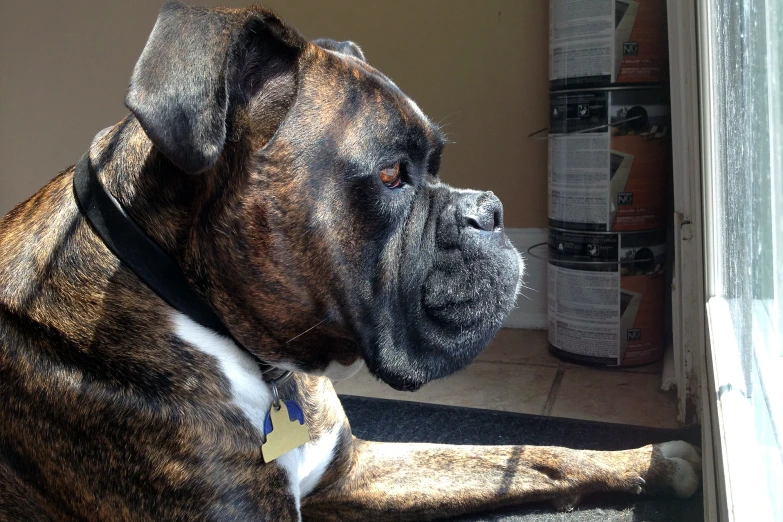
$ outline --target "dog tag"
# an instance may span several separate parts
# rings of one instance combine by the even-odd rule
[[[272,406],[266,416],[263,429],[267,440],[262,444],[262,454],[264,461],[268,463],[310,441],[309,431],[305,423],[303,412],[297,403],[290,401],[281,401],[279,410]]]

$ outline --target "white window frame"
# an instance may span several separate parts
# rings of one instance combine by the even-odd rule
[[[744,382],[728,304],[723,298],[715,297],[706,302],[707,289],[715,287],[709,275],[720,273],[721,267],[716,266],[718,256],[706,251],[706,245],[718,246],[716,237],[706,237],[711,229],[703,225],[716,217],[709,176],[702,173],[711,172],[712,142],[711,87],[709,82],[711,67],[709,0],[668,0],[673,150],[675,253],[672,299],[672,314],[675,372],[678,393],[679,419],[686,424],[700,422],[702,427],[704,520],[710,522],[771,520],[771,514],[765,511],[769,493],[763,474],[764,457],[756,451],[753,414],[740,384]],[[723,451],[727,447],[748,449],[744,454]],[[775,245],[776,255],[782,257],[780,245]],[[754,324],[754,330],[764,329],[766,325]],[[769,313],[782,313],[768,305]],[[705,259],[712,260],[712,266],[705,266]]]
[[[697,46],[698,34],[704,34],[696,4],[703,0],[667,0],[667,10],[670,62],[674,219],[674,266],[672,286],[672,321],[675,380],[678,393],[678,419],[685,424],[700,423],[702,427],[703,487],[704,521],[713,522],[723,519],[718,513],[721,503],[718,497],[721,483],[720,446],[714,439],[717,432],[716,411],[710,399],[715,393],[712,383],[706,336],[701,172],[702,166],[700,91],[699,76],[703,50]]]

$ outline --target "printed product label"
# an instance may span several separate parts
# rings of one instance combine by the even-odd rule
[[[549,65],[551,90],[577,87],[604,86],[616,83],[660,83],[668,80],[668,60],[666,6],[665,0],[550,0],[550,46]]]
[[[618,90],[597,90],[550,94],[549,171],[549,219],[551,227],[587,231],[635,231],[659,229],[665,226],[669,182],[671,169],[670,117],[667,93],[662,89],[622,89]]]
[[[644,364],[659,359],[663,349],[663,313],[665,289],[664,267],[665,263],[665,233],[661,231],[618,234],[596,234],[551,229],[549,238],[550,258],[548,269],[548,286],[549,343],[555,347],[568,353],[589,357],[608,364],[625,365]]]

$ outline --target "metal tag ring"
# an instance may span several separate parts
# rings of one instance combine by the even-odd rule
[[[280,400],[276,381],[272,381],[271,383],[271,387],[273,395],[273,404],[276,410],[280,410],[281,406],[280,404]]]

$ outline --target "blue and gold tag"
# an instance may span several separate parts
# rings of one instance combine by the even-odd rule
[[[268,463],[310,441],[310,434],[304,418],[304,414],[300,406],[295,401],[279,401],[272,405],[266,416],[263,428],[265,440],[261,448],[264,462]]]

